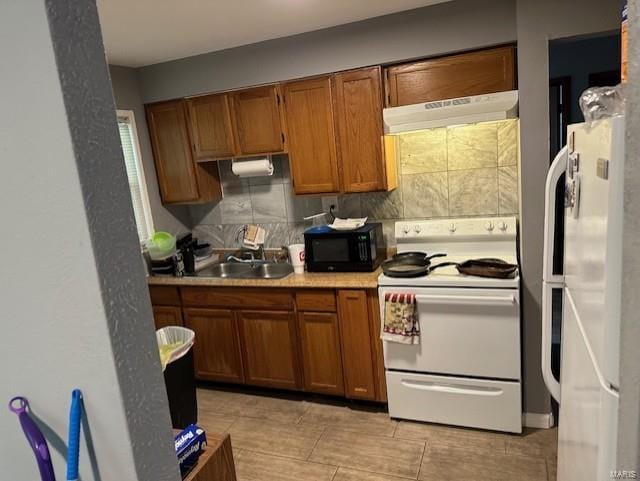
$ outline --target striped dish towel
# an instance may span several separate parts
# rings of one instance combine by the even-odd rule
[[[416,302],[415,295],[411,294],[387,293],[385,296],[385,306],[381,332],[381,339],[386,341],[407,344],[420,344],[420,328],[416,311]]]

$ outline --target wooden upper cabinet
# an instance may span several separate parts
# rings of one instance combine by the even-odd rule
[[[189,138],[187,130],[184,102],[180,100],[151,105],[147,109],[148,122],[156,167],[162,198],[165,203],[196,201],[199,197],[195,168],[191,154]]]
[[[182,99],[147,105],[146,110],[149,130],[161,196],[164,203],[198,203],[212,201],[222,197],[219,175],[217,167],[205,164],[195,164],[192,155],[190,138],[188,130],[185,103]]]
[[[396,172],[389,172],[383,155],[382,140],[383,132],[382,109],[381,70],[379,66],[334,74],[336,94],[336,122],[338,126],[338,149],[342,170],[342,192],[362,192],[386,190],[395,188],[388,175]]]
[[[326,76],[286,83],[282,87],[288,136],[288,147],[290,167],[295,194],[332,193],[340,191],[333,109],[333,97],[331,77]]]
[[[197,161],[204,160],[231,158],[235,155],[235,148],[228,94],[216,94],[186,99],[189,118],[189,124],[193,146],[194,156]]]
[[[466,53],[388,67],[385,71],[386,77],[386,105],[392,107],[418,103],[512,90],[516,88],[515,47],[509,46]]]
[[[244,378],[242,366],[238,328],[234,312],[230,310],[186,308],[185,313],[185,326],[195,331],[195,338],[194,351],[196,376],[200,379],[230,382],[243,382]]]
[[[276,84],[248,89],[235,91],[228,94],[231,102],[232,120],[237,142],[237,156],[247,156],[261,154],[284,152],[284,135],[280,110],[280,98],[278,88]]]
[[[338,308],[341,338],[341,343],[346,396],[352,398],[371,400],[376,400],[376,366],[375,353],[372,348],[371,337],[371,329],[367,295],[365,290],[339,290],[338,295]]]
[[[298,345],[294,312],[272,311],[240,311],[237,313],[243,347],[244,365],[246,383],[251,384],[288,389],[300,389],[302,385],[299,366]]]

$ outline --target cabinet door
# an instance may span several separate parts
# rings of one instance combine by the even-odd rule
[[[292,312],[270,311],[239,311],[238,317],[243,345],[243,358],[246,383],[251,384],[289,389],[299,389],[301,385],[299,370],[295,316]]]
[[[188,99],[187,104],[191,136],[193,143],[194,156],[198,160],[229,158],[234,156],[235,153],[228,94],[216,94]]]
[[[203,309],[187,308],[185,312],[185,326],[195,331],[194,357],[195,361],[196,377],[200,379],[230,382],[243,382],[244,378],[241,359],[238,329],[235,314],[232,310]]]
[[[512,90],[516,88],[515,61],[515,47],[502,47],[467,53],[389,67],[386,71],[387,85],[387,105],[392,107],[440,100]]]
[[[299,321],[304,373],[304,385],[306,391],[337,395],[344,395],[344,389],[338,320],[336,315],[332,313],[322,313],[300,312]]]
[[[383,128],[382,113],[381,73],[380,66],[335,74],[336,100],[336,117],[339,134],[338,150],[342,169],[342,186],[344,192],[361,192],[387,190],[385,159],[383,158],[382,145]]]
[[[153,313],[156,330],[169,326],[181,326],[184,324],[180,307],[170,306],[153,306]]]
[[[295,194],[328,193],[339,192],[339,182],[335,132],[334,131],[333,101],[331,77],[323,77],[286,83],[283,87],[284,104],[287,124],[289,161]]]
[[[370,322],[369,317],[366,290],[340,290],[338,294],[338,304],[344,376],[345,382],[346,397],[371,400],[376,400],[375,386],[376,382],[374,354],[372,350]]]
[[[284,148],[284,134],[282,128],[280,112],[280,98],[275,85],[237,91],[229,94],[232,106],[232,118],[238,149],[237,155],[252,155],[282,152]]]
[[[159,184],[163,202],[168,203],[198,201],[199,195],[196,174],[192,156],[187,128],[184,104],[182,100],[159,103],[147,106],[148,123]]]

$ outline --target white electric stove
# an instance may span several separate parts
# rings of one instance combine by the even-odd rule
[[[520,318],[520,302],[519,275],[512,279],[493,279],[460,274],[453,265],[435,270],[426,276],[411,278],[395,278],[381,275],[378,280],[381,313],[384,317],[384,300],[387,293],[414,293],[421,332],[419,345],[410,345],[383,341],[390,417],[513,432],[522,432]],[[394,229],[399,252],[423,251],[429,254],[446,253],[446,257],[432,259],[432,265],[444,262],[462,262],[469,259],[494,258],[517,264],[517,221],[515,217],[398,221]]]

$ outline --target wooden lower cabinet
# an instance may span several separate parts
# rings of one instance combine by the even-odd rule
[[[304,379],[304,387],[306,391],[336,395],[344,395],[344,388],[340,342],[340,337],[337,314],[332,313],[310,312],[300,312],[298,315]]]
[[[194,347],[196,377],[201,380],[229,382],[291,390],[298,390],[364,400],[386,402],[385,378],[382,345],[380,341],[380,320],[377,291],[373,289],[256,289],[213,287],[181,287],[179,293],[164,289],[152,289],[152,298],[159,302],[175,302],[176,297],[181,300],[183,308],[167,305],[153,305],[158,326],[183,324],[195,332],[196,339]]]
[[[195,332],[194,352],[196,377],[207,380],[243,383],[244,377],[236,315],[232,310],[218,309],[185,308],[185,325]]]
[[[170,326],[183,326],[183,321],[182,313],[180,307],[172,306],[153,306],[153,313],[156,330]]]
[[[366,290],[339,290],[338,295],[338,308],[340,323],[341,344],[346,397],[367,400],[376,400],[376,376],[375,369],[376,365],[375,354],[372,348],[372,336],[367,295]]]
[[[273,311],[238,311],[237,315],[243,347],[243,358],[245,377],[245,383],[250,384],[287,389],[300,389],[302,385],[299,364],[295,316],[293,312]]]

